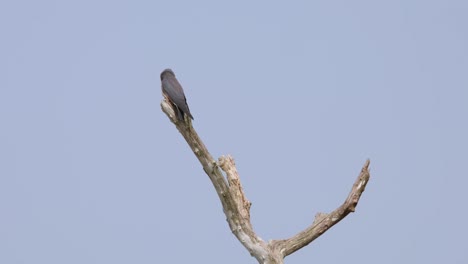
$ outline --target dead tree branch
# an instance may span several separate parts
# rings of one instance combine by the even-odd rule
[[[284,258],[305,246],[317,238],[349,214],[350,212],[354,212],[361,195],[365,189],[370,177],[368,168],[371,161],[367,160],[351,190],[351,191],[344,203],[334,211],[328,214],[321,213],[317,214],[311,226],[300,232],[291,238],[282,240],[273,240],[267,243],[257,236],[253,229],[250,219],[250,208],[251,204],[245,196],[235,164],[234,159],[229,156],[223,156],[215,161],[198,135],[192,125],[189,119],[182,121],[178,120],[170,103],[164,100],[160,103],[162,109],[183,136],[202,165],[205,172],[210,179],[220,199],[231,231],[247,250],[262,264],[276,264],[283,263]],[[222,172],[222,170],[227,174],[225,178]]]

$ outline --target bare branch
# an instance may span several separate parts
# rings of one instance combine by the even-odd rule
[[[294,252],[307,245],[321,235],[351,212],[354,212],[356,206],[365,188],[370,176],[368,168],[371,161],[367,160],[350,193],[344,203],[330,214],[319,213],[310,227],[288,239],[280,240],[274,240],[267,243],[255,234],[250,219],[250,208],[251,204],[245,196],[235,164],[234,159],[230,156],[224,156],[220,157],[218,162],[215,161],[198,135],[193,127],[190,119],[186,118],[182,121],[178,120],[172,107],[166,100],[161,101],[161,108],[185,139],[202,165],[204,170],[210,179],[216,191],[221,202],[230,228],[232,232],[247,250],[262,264],[279,264],[283,263],[283,259]],[[222,170],[226,173],[227,181],[222,172]]]
[[[229,225],[232,232],[250,253],[253,256],[261,263],[267,258],[266,243],[257,237],[250,222],[250,203],[245,196],[232,157],[221,157],[219,160],[219,166],[226,172],[228,179],[227,183],[218,165],[218,163],[214,160],[202,141],[192,126],[191,121],[187,118],[183,121],[178,120],[170,103],[162,100],[161,108],[175,125],[187,142],[202,165],[204,170],[212,182],[220,200]]]
[[[284,257],[285,257],[304,247],[324,233],[334,225],[340,221],[350,213],[355,211],[355,209],[364,190],[370,178],[370,174],[368,169],[370,164],[370,160],[367,160],[362,169],[360,174],[357,178],[348,196],[342,205],[329,214],[321,213],[317,214],[312,225],[289,239],[284,240],[272,241],[271,244],[277,244],[276,247],[280,246]]]

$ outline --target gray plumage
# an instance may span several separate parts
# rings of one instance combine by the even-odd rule
[[[182,86],[180,84],[176,78],[174,72],[170,69],[165,69],[160,75],[162,87],[162,92],[169,100],[173,105],[178,119],[182,121],[184,120],[184,114],[193,119],[194,119],[190,112]]]

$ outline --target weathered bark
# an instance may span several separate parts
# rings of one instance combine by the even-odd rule
[[[223,156],[215,161],[196,132],[188,118],[183,121],[178,120],[170,103],[163,100],[161,104],[162,109],[183,136],[202,165],[205,172],[210,179],[216,191],[221,202],[230,228],[232,232],[241,243],[250,253],[254,257],[262,264],[278,264],[283,263],[283,259],[287,256],[307,245],[345,217],[351,212],[354,212],[361,195],[363,192],[370,177],[368,168],[371,161],[367,160],[351,190],[351,191],[344,203],[332,212],[328,214],[321,213],[317,214],[312,224],[304,230],[289,239],[275,240],[268,242],[263,241],[254,231],[250,219],[250,208],[251,204],[245,196],[233,158],[229,156]],[[226,173],[226,178],[223,174],[222,171]]]

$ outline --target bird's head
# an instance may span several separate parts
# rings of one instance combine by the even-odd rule
[[[170,75],[175,77],[175,76],[174,72],[170,69],[168,69],[170,68],[163,70],[160,75],[160,78],[162,81],[165,76],[169,76]]]

